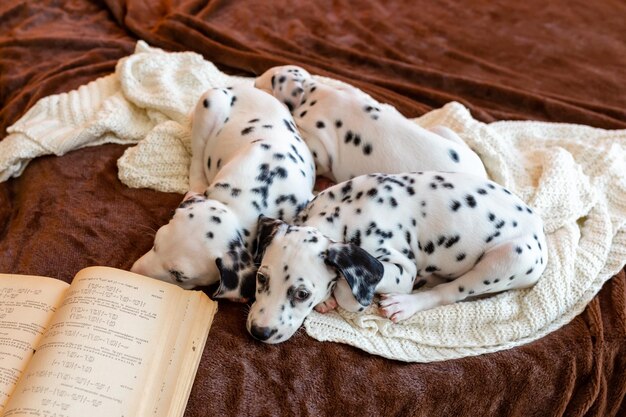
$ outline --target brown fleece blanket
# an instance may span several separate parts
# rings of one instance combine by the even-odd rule
[[[131,53],[137,38],[167,50],[194,50],[230,74],[255,75],[274,65],[294,63],[316,73],[348,81],[413,118],[454,99],[465,104],[479,120],[525,119],[586,124],[604,128],[626,128],[626,4],[615,0],[588,2],[560,0],[441,2],[418,0],[225,1],[175,0],[143,1],[104,0],[40,1],[4,0],[0,5],[0,134],[41,97],[70,90],[113,71],[117,60]],[[471,358],[427,364],[408,364],[385,360],[344,345],[314,341],[301,331],[288,342],[272,347],[253,341],[245,331],[245,306],[221,302],[187,407],[186,416],[378,415],[395,416],[626,416],[626,274],[622,269],[573,322],[542,339],[515,349]],[[116,162],[126,148],[119,145],[106,145],[33,161],[21,176],[0,184],[0,272],[39,274],[70,281],[75,272],[89,265],[106,265],[126,269],[152,245],[153,231],[166,222],[182,196],[128,188],[118,181]]]

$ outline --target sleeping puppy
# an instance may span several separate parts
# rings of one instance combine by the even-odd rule
[[[315,81],[308,72],[298,66],[282,66],[271,68],[255,80],[255,86],[274,95],[289,108],[302,135],[313,154],[318,175],[324,175],[338,182],[373,172],[399,173],[421,170],[432,170],[469,173],[486,178],[486,171],[480,159],[455,132],[442,126],[429,131],[406,118],[390,105],[383,105],[358,89],[346,84],[334,87]]]
[[[252,336],[267,343],[281,343],[293,334],[313,308],[323,313],[338,305],[349,311],[361,311],[372,302],[375,293],[381,294],[380,313],[395,322],[407,319],[416,312],[456,302],[472,296],[531,286],[537,281],[546,267],[547,251],[541,218],[517,197],[499,185],[480,177],[460,173],[418,172],[398,175],[374,174],[355,178],[322,191],[297,217],[294,226],[272,219],[262,218],[259,233],[259,250],[264,253],[258,272],[256,299],[249,312],[247,327]],[[430,289],[416,292],[411,291],[427,284]]]
[[[263,215],[291,220],[311,199],[315,175],[312,155],[298,134],[290,114],[274,97],[251,86],[242,86],[225,89],[211,89],[201,97],[194,111],[192,130],[192,161],[190,169],[190,183],[192,190],[176,210],[170,222],[157,230],[153,248],[135,262],[131,271],[189,288],[213,284],[219,280],[221,284],[215,296],[231,298],[247,298],[254,294],[255,282],[255,268],[250,252],[256,233],[258,216]]]

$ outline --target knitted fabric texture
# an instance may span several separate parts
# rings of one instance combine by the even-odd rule
[[[455,130],[481,157],[491,178],[518,195],[543,217],[549,253],[547,268],[537,285],[529,289],[510,291],[486,298],[458,303],[421,312],[397,325],[376,314],[374,304],[363,313],[355,314],[339,309],[326,314],[312,313],[303,324],[308,334],[319,340],[346,343],[374,354],[402,361],[430,362],[498,351],[533,341],[562,326],[579,314],[607,280],[622,268],[626,260],[626,176],[623,172],[626,161],[626,130],[610,131],[577,125],[533,122],[499,122],[487,124],[474,120],[464,106],[454,102],[414,120],[424,127],[443,125]],[[183,193],[187,191],[190,156],[190,113],[200,95],[209,87],[223,87],[253,80],[224,74],[196,53],[167,53],[139,41],[134,54],[119,61],[114,74],[94,81],[74,91],[43,98],[8,130],[9,135],[0,142],[0,182],[19,175],[33,157],[50,154],[61,155],[71,150],[109,142],[138,145],[127,149],[118,162],[120,180],[130,187],[146,187],[161,191]],[[318,77],[320,81],[333,84],[338,81]]]

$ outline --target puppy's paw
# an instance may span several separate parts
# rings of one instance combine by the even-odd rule
[[[381,299],[379,302],[379,311],[382,316],[389,318],[392,322],[397,323],[410,317],[416,312],[413,301],[414,294],[381,294]]]
[[[316,305],[314,308],[316,311],[323,314],[328,312],[336,308],[337,304],[336,300],[332,295],[330,298]]]
[[[433,290],[429,290],[408,294],[381,294],[381,299],[379,303],[381,315],[391,319],[395,323],[409,318],[418,312],[434,308],[446,304],[442,301],[441,294]]]

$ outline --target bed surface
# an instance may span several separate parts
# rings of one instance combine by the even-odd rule
[[[468,107],[476,118],[486,122],[509,119],[578,123],[609,129],[626,129],[626,4],[615,0],[595,2],[569,1],[485,2],[371,1],[231,1],[23,1],[7,0],[0,4],[0,135],[41,97],[67,91],[114,71],[117,60],[132,53],[137,39],[171,51],[195,50],[229,74],[253,76],[272,66],[292,63],[306,67],[311,72],[348,81],[381,101],[392,103],[407,117],[415,117],[455,99]],[[349,346],[315,341],[301,330],[288,342],[272,347],[255,342],[245,333],[245,305],[221,302],[187,407],[186,416],[286,415],[485,416],[626,416],[626,273],[622,269],[574,321],[534,343],[498,353],[450,361],[424,364],[406,364],[372,356]],[[127,187],[118,181],[116,162],[126,148],[120,145],[104,145],[33,160],[21,176],[0,184],[0,272],[53,276],[69,282],[78,270],[95,264],[126,269],[152,245],[153,232],[166,221],[183,196]]]

